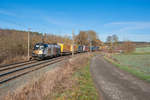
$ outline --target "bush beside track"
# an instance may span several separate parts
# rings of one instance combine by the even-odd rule
[[[74,57],[75,58],[70,59],[63,64],[60,65],[62,66],[57,67],[52,70],[51,70],[44,75],[39,78],[38,80],[28,84],[21,88],[18,88],[17,91],[16,91],[5,96],[6,97],[2,100],[26,100],[34,100],[32,99],[41,100],[45,100],[53,98],[55,96],[52,94],[57,93],[61,93],[65,91],[66,90],[71,89],[75,82],[72,78],[72,75],[77,76],[73,74],[78,70],[83,68],[84,71],[85,69],[85,73],[84,75],[80,74],[81,78],[85,77],[90,78],[88,71],[87,67],[85,67],[90,58],[89,59],[89,55],[85,54]],[[93,91],[95,91],[94,88],[93,84],[90,85],[93,89]],[[86,82],[91,82],[91,80],[90,79]],[[87,86],[91,83],[87,84],[86,83],[85,87]],[[88,91],[87,93],[86,91],[85,96],[87,96]],[[96,91],[95,94],[91,94],[94,95],[96,95]],[[80,85],[83,86],[85,85]]]

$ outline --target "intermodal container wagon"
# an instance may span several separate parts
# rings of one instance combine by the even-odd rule
[[[70,51],[71,45],[62,43],[58,43],[58,44],[61,48],[61,52],[62,54],[69,53],[70,53]]]
[[[74,48],[74,53],[77,53],[78,51],[78,46],[76,45],[72,46],[74,45],[71,45],[70,50],[71,53],[73,50],[73,46]]]

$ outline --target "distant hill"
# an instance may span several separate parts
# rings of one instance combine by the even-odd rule
[[[137,47],[143,47],[150,46],[150,42],[134,42],[133,40],[133,42],[136,46]],[[124,41],[119,41],[118,44],[120,45],[124,43]],[[105,43],[107,45],[110,43]]]

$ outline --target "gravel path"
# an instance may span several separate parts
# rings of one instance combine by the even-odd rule
[[[104,58],[100,55],[96,55],[98,56],[93,57],[91,63],[90,69],[95,83],[99,91],[102,98],[102,100],[150,100],[150,84],[145,82],[145,81],[139,79],[126,72],[119,69],[113,65],[104,60]]]

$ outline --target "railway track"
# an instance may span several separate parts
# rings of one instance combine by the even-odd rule
[[[61,61],[65,59],[71,57],[69,56],[61,56],[63,57],[59,57],[47,60],[39,61],[33,61],[27,62],[29,61],[25,62],[19,63],[6,66],[0,67],[0,85],[5,83],[9,81],[19,77],[26,74],[31,72],[42,68],[47,66]]]
[[[0,74],[1,72],[2,71],[3,71],[15,68],[26,65],[38,62],[35,60],[33,61],[27,61],[19,63],[10,64],[6,66],[7,65],[1,66],[0,67]]]
[[[0,68],[6,67],[10,66],[17,65],[30,62],[31,61],[21,61],[23,62],[19,62],[10,64],[0,65]]]

